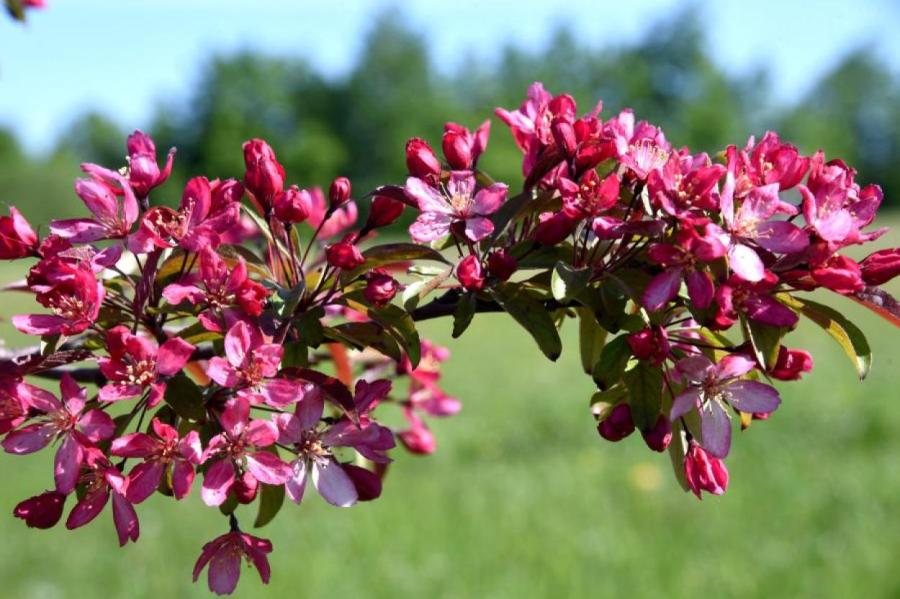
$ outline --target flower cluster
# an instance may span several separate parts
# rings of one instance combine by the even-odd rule
[[[189,179],[176,209],[153,202],[172,171],[174,149],[160,166],[154,141],[139,131],[128,138],[127,164],[117,170],[86,163],[74,189],[91,216],[53,222],[42,238],[14,207],[0,222],[0,259],[33,259],[23,287],[44,309],[12,318],[19,331],[40,337],[41,346],[0,362],[0,433],[4,450],[16,455],[56,448],[50,490],[20,502],[13,513],[34,528],[54,527],[70,501],[67,528],[87,525],[110,503],[120,545],[139,539],[138,505],[152,498],[181,501],[197,487],[203,502],[228,516],[228,531],[204,545],[193,578],[207,569],[210,590],[222,594],[234,591],[245,558],[267,583],[272,543],[241,531],[237,511],[256,504],[256,527],[270,523],[287,499],[301,505],[309,483],[327,503],[341,508],[378,498],[394,451],[431,454],[438,443],[426,419],[456,414],[462,405],[439,385],[448,350],[418,337],[417,321],[452,316],[454,338],[464,333],[478,312],[507,312],[553,361],[563,350],[559,326],[577,318],[582,367],[599,388],[589,403],[601,437],[619,442],[637,429],[650,450],[670,452],[679,482],[695,493],[723,494],[730,480],[724,462],[731,449],[735,420],[743,430],[774,412],[782,402],[772,380],[797,380],[813,366],[808,352],[782,344],[803,315],[840,341],[863,378],[872,359],[864,335],[840,313],[807,298],[804,293],[823,288],[853,299],[898,325],[900,306],[880,286],[900,273],[900,249],[880,250],[857,263],[844,253],[847,247],[875,241],[884,231],[870,228],[882,198],[877,185],[859,186],[853,169],[820,153],[806,157],[773,133],[713,156],[672,147],[659,127],[636,120],[629,110],[602,121],[600,104],[582,117],[568,95],[553,96],[536,82],[518,110],[496,110],[523,152],[524,190],[515,196],[477,166],[488,145],[490,120],[474,131],[452,122],[445,125],[440,158],[424,139],[412,138],[406,145],[406,183],[379,187],[358,207],[349,179],[337,178],[326,191],[293,187],[271,146],[253,139],[242,147],[246,168],[242,180]],[[375,243],[378,234],[409,210],[411,242]],[[59,379],[59,395],[35,385],[35,377]]]

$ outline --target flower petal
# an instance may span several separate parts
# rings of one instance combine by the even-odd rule
[[[726,411],[718,401],[710,401],[700,410],[701,421],[702,447],[715,457],[724,458],[728,455],[731,442],[731,421]]]
[[[312,479],[317,490],[327,502],[339,507],[350,507],[358,500],[358,493],[352,480],[334,459],[330,458],[325,460],[317,461],[313,464]]]
[[[727,401],[737,409],[743,412],[754,413],[769,413],[775,411],[781,403],[780,397],[776,389],[766,384],[757,381],[744,380],[733,383],[727,387],[728,395]]]

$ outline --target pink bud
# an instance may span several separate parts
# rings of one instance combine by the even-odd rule
[[[684,472],[688,485],[698,498],[701,498],[701,490],[716,495],[723,495],[727,488],[729,479],[728,472],[722,460],[714,457],[709,454],[692,439],[684,461]]]
[[[654,451],[661,452],[667,449],[672,439],[672,428],[669,420],[665,415],[660,414],[652,428],[647,430],[642,430],[641,433],[647,446]]]
[[[441,165],[434,152],[427,142],[419,138],[411,138],[406,145],[406,163],[408,171],[411,176],[427,180],[435,181],[440,178],[441,170]]]
[[[577,222],[561,212],[542,218],[535,231],[535,239],[544,246],[551,246],[561,242],[573,232]]]
[[[627,337],[627,341],[635,357],[641,360],[649,361],[655,365],[661,365],[668,355],[670,346],[666,332],[663,328],[657,325],[651,328],[646,328],[631,334]]]
[[[452,123],[448,123],[445,127],[445,131],[442,140],[442,148],[446,159],[452,170],[470,170],[473,161],[472,142],[473,140],[471,134],[465,129]]]
[[[457,266],[456,271],[456,277],[464,288],[471,291],[477,291],[483,288],[484,282],[484,277],[481,263],[477,256],[473,255],[469,255],[462,259]]]
[[[380,228],[392,224],[402,213],[405,205],[401,201],[382,195],[377,195],[372,202],[366,226],[369,228]]]
[[[491,275],[502,281],[508,280],[513,273],[517,270],[518,264],[515,258],[505,250],[500,249],[490,253],[488,257],[488,270]]]
[[[869,255],[860,264],[863,279],[867,285],[881,285],[900,275],[900,248],[893,248],[879,251]]]
[[[365,260],[358,248],[346,238],[345,239],[326,248],[326,258],[329,264],[338,268],[346,270],[352,270],[363,264]]]
[[[244,180],[245,186],[256,198],[259,202],[266,206],[270,205],[275,196],[282,191],[284,186],[285,172],[281,164],[277,161],[274,151],[266,142],[260,139],[252,139],[244,144],[243,149],[246,169]]]
[[[14,516],[23,520],[30,527],[42,529],[48,529],[52,527],[60,520],[66,498],[65,494],[51,491],[27,499],[19,503],[14,509]]]
[[[34,254],[38,241],[37,236],[28,222],[15,207],[9,207],[10,216],[0,217],[0,259],[13,259],[20,258]]]
[[[577,142],[575,132],[572,123],[563,117],[556,117],[552,120],[551,127],[551,132],[558,147],[565,157],[569,157],[573,156],[577,148]]]
[[[397,280],[385,272],[380,270],[374,270],[366,275],[367,285],[363,292],[365,299],[375,306],[383,306],[390,302],[396,295],[400,286]]]
[[[626,403],[620,403],[613,407],[605,419],[598,424],[598,433],[605,439],[614,442],[620,441],[628,436],[634,431],[635,427],[632,418],[630,406]]]
[[[329,188],[329,200],[332,208],[336,208],[342,205],[350,199],[352,187],[350,180],[345,177],[339,177],[334,179]]]
[[[259,482],[251,473],[245,472],[242,476],[238,477],[234,484],[233,489],[238,503],[247,505],[252,502],[256,497],[259,487]]]
[[[813,359],[810,353],[804,350],[798,349],[789,349],[781,345],[775,366],[767,373],[778,380],[796,380],[800,379],[803,373],[811,371],[813,367]]]
[[[276,195],[274,201],[274,211],[277,218],[282,222],[291,224],[304,222],[309,216],[308,202],[303,201],[301,190],[296,185]]]
[[[838,293],[851,294],[862,290],[864,286],[860,265],[848,257],[841,255],[834,255],[823,264],[812,269],[812,278],[820,285]]]

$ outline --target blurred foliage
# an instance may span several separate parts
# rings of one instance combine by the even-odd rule
[[[900,204],[900,170],[892,168],[900,145],[900,81],[864,48],[850,54],[793,106],[773,106],[766,73],[728,74],[712,60],[701,22],[687,10],[669,16],[652,27],[634,44],[613,48],[559,29],[544,49],[505,47],[496,60],[488,61],[475,49],[451,74],[429,57],[426,40],[394,15],[386,13],[372,23],[355,66],[344,78],[326,78],[303,60],[246,53],[211,58],[191,91],[181,98],[160,104],[150,127],[162,155],[171,145],[178,148],[174,181],[155,201],[175,202],[179,195],[177,185],[196,173],[225,177],[242,174],[242,141],[259,136],[272,143],[289,174],[289,180],[302,186],[327,185],[336,174],[352,178],[356,197],[384,182],[401,182],[405,176],[403,148],[409,136],[423,136],[438,149],[444,120],[452,120],[474,128],[498,106],[514,107],[522,100],[527,84],[540,79],[551,91],[572,93],[585,112],[601,97],[606,118],[629,106],[639,117],[662,125],[672,143],[712,153],[774,128],[809,153],[820,147],[860,169],[860,180],[881,183],[888,204]],[[4,202],[21,204],[25,214],[39,222],[79,210],[70,188],[79,160],[122,165],[126,131],[98,114],[88,114],[72,123],[62,134],[50,159],[24,156],[13,136],[0,130],[0,180]],[[503,125],[494,118],[494,135],[481,166],[496,178],[518,186],[520,157]]]

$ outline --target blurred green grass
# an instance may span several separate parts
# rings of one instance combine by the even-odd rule
[[[275,523],[255,533],[273,539],[272,582],[264,588],[253,571],[245,569],[236,597],[577,597],[622,595],[640,597],[900,596],[900,478],[899,331],[841,297],[825,300],[858,322],[869,336],[875,354],[874,371],[860,384],[848,360],[823,332],[806,325],[790,338],[790,345],[811,348],[816,360],[815,371],[802,382],[781,385],[785,403],[768,422],[760,422],[738,437],[728,462],[732,480],[726,496],[699,501],[681,491],[671,476],[668,457],[648,452],[637,434],[617,445],[598,438],[587,407],[593,384],[580,373],[573,325],[564,330],[565,352],[557,365],[546,362],[526,335],[501,315],[481,315],[462,339],[450,341],[449,322],[425,322],[422,334],[451,347],[454,356],[445,369],[444,387],[465,402],[457,417],[432,423],[440,444],[436,455],[425,459],[398,453],[380,500],[348,510],[332,509],[312,494],[300,508],[287,504]],[[46,452],[25,457],[0,456],[5,481],[0,492],[0,596],[13,598],[150,597],[206,597],[205,581],[192,586],[189,573],[203,543],[226,529],[225,519],[194,496],[180,504],[156,496],[138,507],[142,534],[139,544],[118,549],[109,511],[79,531],[33,531],[8,515],[18,501],[51,485],[51,458]],[[3,316],[30,309],[30,298],[6,293],[3,298]],[[11,346],[25,341],[3,324],[0,332]],[[878,246],[900,245],[897,233]],[[17,275],[4,264],[1,281]]]

